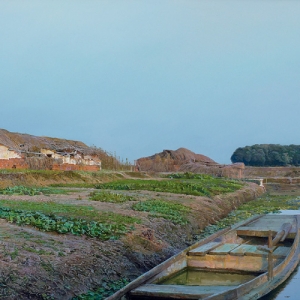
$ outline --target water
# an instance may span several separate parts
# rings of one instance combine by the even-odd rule
[[[212,286],[214,285],[219,286],[235,286],[246,282],[255,278],[258,274],[253,274],[247,273],[243,274],[239,273],[221,272],[213,272],[194,269],[184,269],[184,270],[167,279],[160,283],[161,284],[186,285]]]
[[[260,299],[264,300],[275,300],[273,299],[280,300],[296,300],[300,299],[300,270],[299,265],[296,269],[288,279],[282,284],[277,288],[270,293]]]
[[[222,273],[208,272],[188,269],[183,271],[168,279],[159,284],[167,284],[190,285],[203,285],[207,286],[214,285],[226,285],[224,286],[237,285],[246,282],[254,278],[256,275],[248,274],[240,274]],[[259,299],[264,300],[296,300],[300,299],[300,269],[299,265],[289,278],[282,284],[277,288],[270,293]]]

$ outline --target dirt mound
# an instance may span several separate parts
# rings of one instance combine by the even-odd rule
[[[242,163],[237,163],[229,165],[219,164],[210,158],[206,156],[201,154],[197,154],[187,149],[183,148],[180,148],[174,151],[172,150],[164,150],[160,153],[155,154],[151,156],[138,159],[136,162],[136,166],[138,171],[155,172],[190,172],[203,174],[207,174],[219,177],[239,178],[237,179],[243,178],[243,173],[246,166]]]
[[[179,170],[180,166],[184,164],[191,163],[195,163],[200,162],[204,164],[218,164],[208,157],[204,155],[195,153],[185,148],[180,148],[176,150],[164,150],[161,152],[148,157],[141,158],[136,161],[136,165],[139,171],[144,171],[165,172],[171,171],[175,171]]]

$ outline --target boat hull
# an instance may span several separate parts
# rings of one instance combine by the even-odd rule
[[[141,276],[106,300],[129,299],[211,299],[217,300],[234,299],[258,299],[272,290],[286,280],[298,264],[300,256],[299,242],[300,234],[300,218],[297,214],[293,216],[272,215],[257,216],[223,230],[195,244]],[[197,278],[189,282],[189,272]],[[171,280],[176,277],[175,281]]]

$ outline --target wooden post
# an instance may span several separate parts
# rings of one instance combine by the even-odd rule
[[[268,241],[268,246],[269,250],[268,257],[268,280],[272,280],[273,278],[273,253],[272,255],[273,249],[272,250],[273,245],[272,236],[272,232],[273,231],[269,230]]]

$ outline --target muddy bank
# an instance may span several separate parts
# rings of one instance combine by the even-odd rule
[[[254,199],[262,194],[263,190],[258,185],[249,183],[241,190],[228,194],[212,198],[145,191],[127,191],[123,193],[135,196],[136,201],[143,201],[148,198],[171,200],[192,208],[187,217],[189,222],[185,225],[176,225],[166,219],[151,217],[149,213],[132,210],[132,201],[118,204],[93,201],[87,199],[91,189],[79,189],[67,195],[8,196],[1,196],[2,199],[43,202],[64,203],[82,206],[90,206],[102,212],[112,212],[124,215],[137,217],[141,220],[140,224],[135,224],[133,229],[119,240],[102,241],[84,236],[76,236],[69,234],[59,234],[40,231],[32,227],[26,226],[21,227],[1,220],[0,225],[0,267],[0,295],[1,299],[71,299],[76,296],[98,287],[108,282],[112,282],[122,278],[132,280],[146,271],[195,242],[195,236],[206,226],[215,222],[243,203]]]

